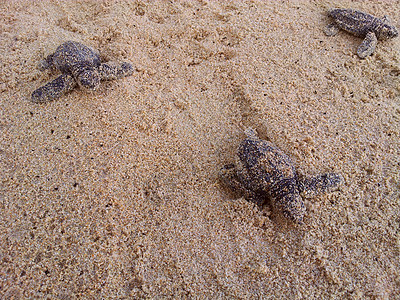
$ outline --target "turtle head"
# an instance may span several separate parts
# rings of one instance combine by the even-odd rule
[[[389,24],[385,23],[383,25],[379,34],[380,39],[387,39],[394,38],[398,36],[398,32],[395,26],[393,26]]]
[[[100,76],[98,72],[96,70],[92,69],[86,69],[79,73],[79,74],[76,79],[80,86],[86,89],[92,90],[96,90],[99,87],[100,83]]]

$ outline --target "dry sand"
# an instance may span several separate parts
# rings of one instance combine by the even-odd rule
[[[0,41],[0,173],[0,298],[87,298],[171,298],[400,299],[400,38],[378,43],[376,54],[361,61],[355,53],[360,39],[343,32],[333,38],[325,36],[322,29],[329,21],[325,10],[338,5],[333,1],[228,1],[144,2],[136,1],[12,2],[4,0],[0,3],[1,24]],[[232,160],[247,126],[255,127],[262,138],[269,139],[292,157],[300,174],[313,174],[330,171],[341,173],[346,180],[339,191],[306,201],[307,214],[304,226],[295,226],[284,220],[267,205],[262,209],[243,199],[235,199],[218,181],[218,169]],[[99,49],[104,58],[132,62],[136,70],[131,77],[103,83],[99,91],[89,93],[77,89],[58,100],[44,104],[34,104],[28,100],[30,92],[56,76],[36,69],[38,62],[67,40],[75,40]],[[360,9],[379,16],[387,14],[394,20],[400,20],[399,1],[342,1],[339,6]]]

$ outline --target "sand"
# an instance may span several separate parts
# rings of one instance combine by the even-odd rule
[[[378,43],[376,53],[362,61],[356,56],[356,49],[361,40],[342,31],[335,37],[324,36],[323,27],[330,22],[325,10],[338,5],[333,1],[184,1],[180,2],[158,1],[51,1],[0,1],[0,49],[0,298],[97,299],[155,298],[326,299],[400,299],[400,38]],[[342,174],[344,182],[338,191],[306,200],[307,212],[303,226],[296,226],[286,221],[267,204],[261,208],[227,191],[218,178],[218,171],[224,164],[232,162],[246,127],[254,127],[262,138],[270,140],[289,155],[302,175],[335,172]],[[99,90],[91,93],[78,89],[53,102],[36,104],[29,101],[30,92],[57,76],[37,69],[38,62],[67,40],[78,41],[98,49],[105,60],[130,61],[136,69],[132,76],[116,81],[104,82]],[[378,16],[389,15],[393,21],[400,20],[400,7],[396,1],[342,1],[339,6],[356,8]]]

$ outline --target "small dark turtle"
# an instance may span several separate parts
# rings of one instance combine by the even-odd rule
[[[364,58],[370,55],[375,51],[376,45],[378,40],[384,40],[398,36],[398,32],[395,26],[391,25],[389,18],[386,16],[379,18],[363,12],[351,9],[331,9],[327,14],[334,19],[334,23],[327,26],[324,33],[329,36],[336,35],[340,29],[342,29],[364,39],[358,48],[357,53],[360,58]]]
[[[128,63],[117,64],[113,62],[101,63],[99,52],[78,42],[68,41],[58,47],[54,53],[48,56],[45,60],[41,62],[39,66],[41,70],[51,69],[60,71],[63,74],[52,81],[34,91],[31,96],[32,101],[38,103],[46,102],[56,99],[75,88],[77,84],[82,87],[89,90],[96,90],[99,86],[101,80],[112,80],[121,78],[127,76],[132,75],[133,71],[132,65]]]
[[[254,130],[248,128],[244,133],[248,136],[243,140],[238,149],[236,159],[236,164],[225,165],[220,172],[221,180],[234,191],[244,194],[245,198],[261,205],[269,197],[274,207],[283,213],[283,215],[296,223],[302,223],[303,218],[306,210],[302,197],[312,197],[321,193],[330,192],[337,188],[342,180],[340,175],[329,173],[312,177],[301,178],[297,175],[296,170],[292,162],[288,156],[270,142],[258,138]]]

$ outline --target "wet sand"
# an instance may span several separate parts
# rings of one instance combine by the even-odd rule
[[[336,37],[326,37],[322,29],[330,22],[325,10],[337,5],[332,1],[243,1],[133,2],[115,1],[49,2],[1,1],[0,6],[0,107],[0,299],[34,298],[69,299],[119,298],[364,299],[400,299],[400,38],[378,43],[376,53],[362,61],[356,56],[356,49],[361,39],[341,31]],[[291,157],[301,175],[334,172],[341,173],[345,181],[338,191],[307,200],[304,225],[296,226],[285,220],[267,204],[262,209],[226,190],[218,179],[218,171],[224,164],[232,162],[246,127],[254,127],[262,138],[270,140]],[[130,61],[136,70],[132,76],[116,81],[103,82],[99,90],[91,93],[78,89],[53,102],[36,104],[29,101],[30,93],[59,74],[38,71],[37,64],[66,40],[78,41],[99,50],[105,60]],[[378,16],[389,15],[392,20],[400,20],[400,8],[394,1],[364,2],[342,1],[339,6],[356,8]]]

